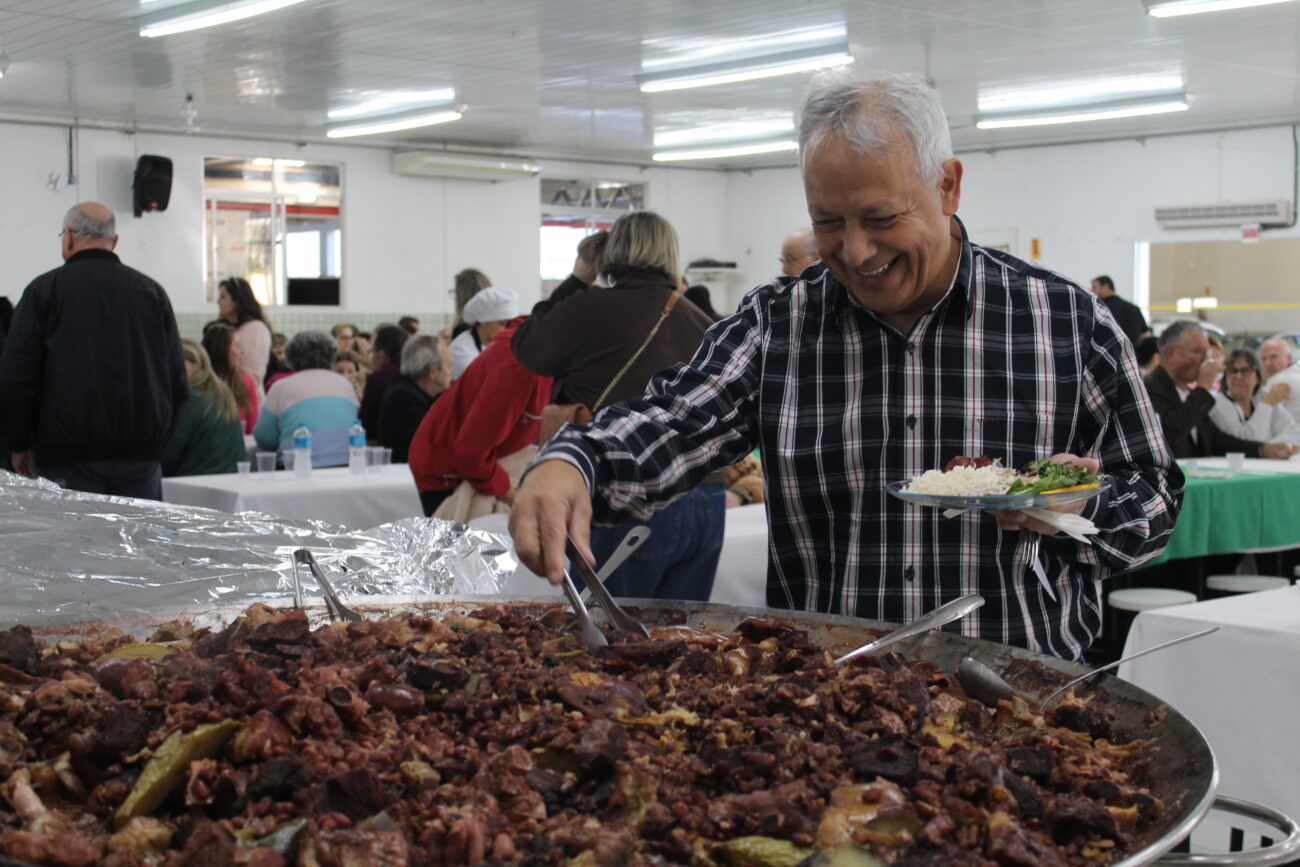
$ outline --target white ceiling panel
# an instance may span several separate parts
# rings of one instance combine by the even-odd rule
[[[797,49],[808,32],[842,33],[859,60],[884,68],[928,74],[942,91],[959,150],[1295,121],[1300,115],[1300,3],[1173,19],[1151,19],[1139,0],[842,0],[838,2],[647,0],[313,0],[271,14],[206,30],[153,39],[139,37],[140,0],[0,0],[0,47],[12,65],[0,84],[0,117],[88,118],[155,129],[183,129],[187,94],[192,94],[201,132],[323,139],[328,112],[375,93],[453,88],[466,113],[455,123],[392,135],[379,141],[644,162],[651,156],[654,130],[795,113],[809,78],[802,75],[656,94],[640,93],[635,75],[677,56],[725,57],[747,44],[765,51]],[[1058,86],[1108,76],[1136,78],[1154,74],[1181,77],[1192,100],[1190,110],[1173,115],[1016,130],[977,131],[972,120],[982,91]],[[789,163],[789,154],[725,163],[737,167]]]

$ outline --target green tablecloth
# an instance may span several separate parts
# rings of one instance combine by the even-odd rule
[[[1164,553],[1146,565],[1154,565],[1173,559],[1228,553],[1250,549],[1300,546],[1300,474],[1280,472],[1275,474],[1243,474],[1221,478],[1192,475],[1187,476],[1183,507]]]

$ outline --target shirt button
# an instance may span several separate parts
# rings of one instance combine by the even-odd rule
[[[916,347],[914,342],[909,342],[906,346],[906,351],[909,353],[913,353]]]
[[[912,581],[915,576],[915,569],[911,566],[907,566],[904,571],[904,576],[907,581]]]
[[[906,423],[909,428],[914,428],[916,424],[916,415],[909,415],[906,419]]]

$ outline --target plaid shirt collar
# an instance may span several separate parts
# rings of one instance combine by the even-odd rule
[[[972,280],[973,268],[973,250],[964,224],[955,214],[952,218],[959,230],[961,247],[957,267],[952,284],[946,294],[926,315],[935,312],[948,303],[961,303],[965,305],[965,318],[969,319],[974,313]],[[836,313],[836,322],[842,322],[842,316],[853,316],[855,311],[865,314],[885,328],[892,328],[875,313],[863,305],[826,269],[827,274],[825,296],[827,305]]]

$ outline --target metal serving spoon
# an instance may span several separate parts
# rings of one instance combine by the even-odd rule
[[[974,594],[970,594],[951,601],[929,612],[916,620],[835,659],[833,664],[840,666],[860,656],[876,652],[887,646],[919,634],[933,630],[967,615],[984,604],[984,597]]]
[[[987,666],[968,655],[960,661],[955,672],[957,680],[967,695],[990,707],[996,707],[999,700],[1010,700],[1018,694],[1003,678]],[[1213,626],[1198,632],[1175,638],[1097,668],[1071,680],[1041,700],[1038,705],[1040,710],[1046,709],[1052,701],[1072,687],[1093,676],[1126,662],[1172,646],[1208,635],[1219,630],[1220,626]]]

